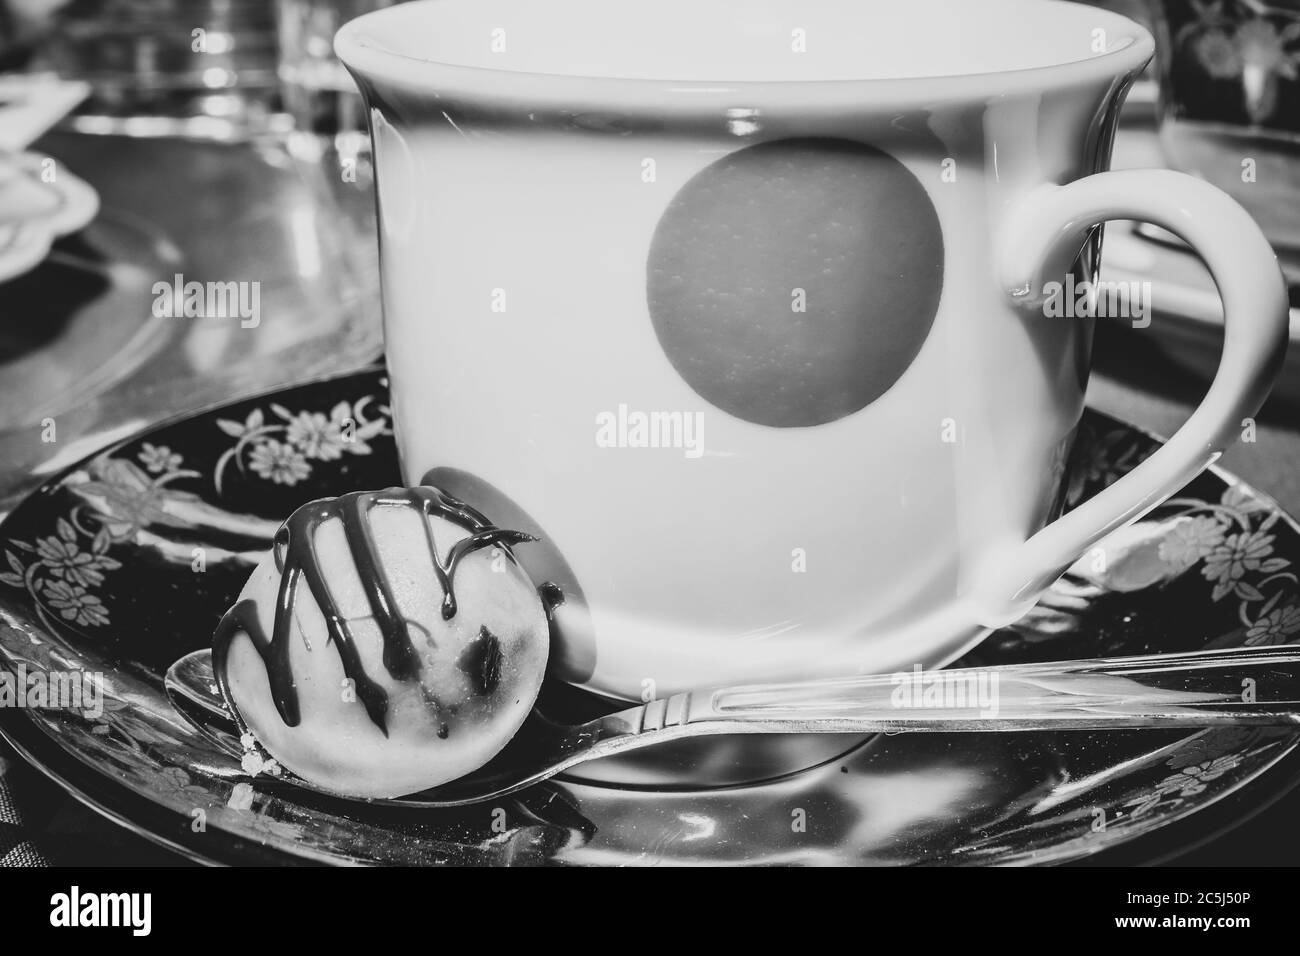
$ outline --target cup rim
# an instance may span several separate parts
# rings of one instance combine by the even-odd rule
[[[436,95],[447,100],[509,106],[635,114],[714,116],[740,105],[769,109],[792,106],[818,115],[875,105],[893,108],[913,108],[993,99],[1020,94],[1072,88],[1138,74],[1155,55],[1155,42],[1149,30],[1129,18],[1104,8],[1087,7],[1100,26],[1123,37],[1115,47],[1090,58],[1030,67],[959,74],[897,78],[847,78],[816,80],[775,80],[697,81],[532,72],[448,63],[387,49],[375,43],[370,29],[391,19],[416,17],[445,0],[415,0],[369,12],[342,25],[334,39],[335,53],[364,89],[367,82],[411,94]],[[1035,0],[1035,7],[1082,8],[1086,5],[1062,0]],[[983,0],[962,0],[965,5]]]

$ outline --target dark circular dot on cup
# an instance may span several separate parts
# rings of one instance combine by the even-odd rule
[[[496,526],[533,535],[538,541],[515,546],[512,550],[517,560],[540,590],[550,584],[559,590],[563,600],[552,612],[551,672],[562,680],[582,684],[594,673],[596,655],[593,625],[585,596],[575,574],[556,543],[535,519],[503,492],[485,480],[464,470],[450,467],[438,467],[425,474],[421,483],[435,486],[478,510]]]
[[[666,357],[694,391],[711,404],[743,420],[773,427],[813,426],[831,422],[861,410],[889,390],[915,359],[932,328],[942,290],[944,246],[938,215],[923,185],[901,162],[871,145],[843,139],[802,138],[772,141],[741,149],[714,162],[687,182],[670,201],[654,231],[647,266],[647,299],[652,323]]]

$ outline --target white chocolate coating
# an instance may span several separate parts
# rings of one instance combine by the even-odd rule
[[[368,514],[380,566],[391,583],[398,610],[410,623],[420,663],[418,680],[395,680],[382,663],[383,640],[338,518],[327,520],[317,529],[315,541],[325,579],[342,617],[348,621],[366,675],[388,694],[387,734],[372,720],[348,678],[317,603],[307,586],[297,590],[289,658],[301,715],[297,725],[288,727],[275,706],[263,657],[247,632],[234,635],[226,660],[227,689],[239,715],[269,753],[286,768],[319,787],[339,794],[372,798],[401,796],[434,787],[475,771],[495,755],[517,731],[535,702],[547,664],[549,637],[546,614],[535,586],[503,547],[470,552],[457,567],[452,581],[459,610],[449,621],[442,614],[443,593],[433,569],[418,507],[381,507]],[[239,598],[254,600],[264,634],[272,634],[281,576],[270,553],[251,575]],[[435,514],[428,519],[440,555],[471,532]],[[484,680],[483,662],[489,659],[490,679]],[[500,655],[483,643],[494,639]]]

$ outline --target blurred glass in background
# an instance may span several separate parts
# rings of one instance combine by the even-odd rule
[[[79,112],[79,128],[89,131],[168,134],[175,132],[231,138],[265,130],[279,107],[273,6],[263,0],[71,0],[62,9],[47,52],[50,64],[64,76],[87,80],[94,86],[91,97]]]
[[[278,73],[284,105],[293,123],[288,139],[288,150],[297,161],[317,164],[321,169],[332,200],[345,218],[359,247],[375,252],[373,191],[373,172],[364,105],[356,84],[333,52],[333,37],[342,24],[369,11],[392,5],[395,0],[276,0],[279,48]],[[378,258],[368,262],[377,283]]]
[[[1160,143],[1169,166],[1200,176],[1230,194],[1253,214],[1280,255],[1287,259],[1300,255],[1300,0],[1149,0],[1156,20],[1160,85]]]
[[[352,79],[333,52],[333,36],[343,24],[367,12],[392,5],[393,0],[277,0],[279,51],[278,73],[287,110],[293,118],[295,129],[332,137],[341,134],[354,138],[365,133],[365,116],[361,98]]]

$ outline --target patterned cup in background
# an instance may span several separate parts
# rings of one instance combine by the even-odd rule
[[[1300,256],[1300,0],[1149,0],[1155,15],[1161,90],[1160,141],[1170,166],[1198,175],[1227,192],[1250,211],[1281,255]]]

